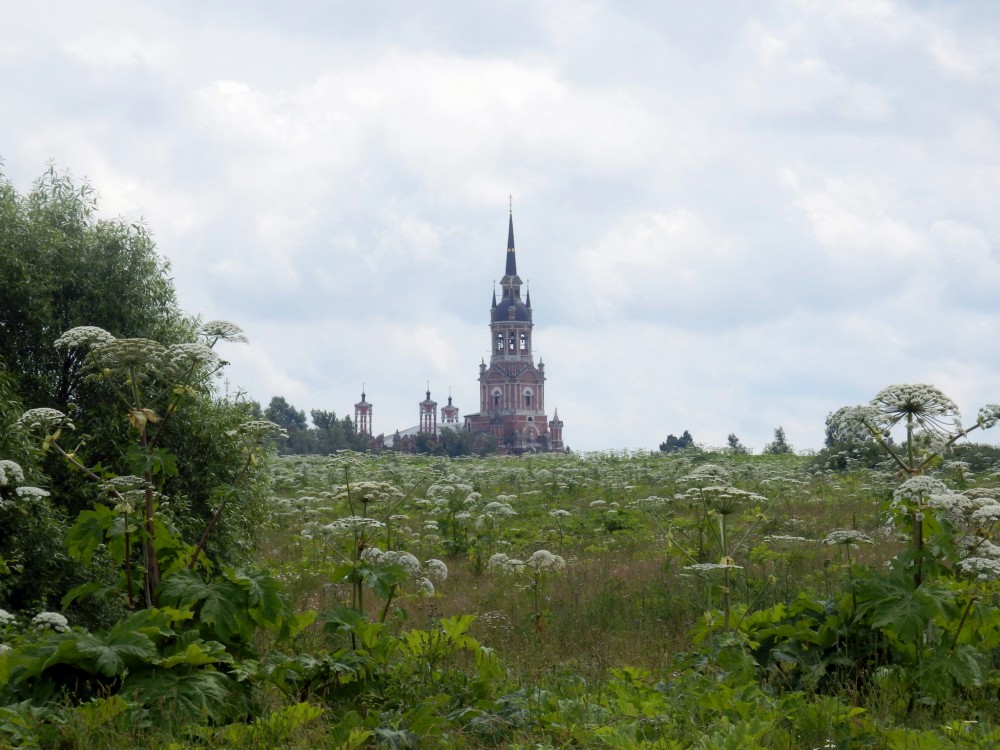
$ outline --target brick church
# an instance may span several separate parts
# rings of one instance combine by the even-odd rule
[[[484,361],[479,365],[480,409],[478,413],[465,415],[464,422],[466,431],[494,434],[501,446],[516,452],[533,451],[563,450],[562,424],[556,410],[552,421],[548,421],[545,409],[545,365],[540,359],[536,366],[532,352],[533,317],[529,291],[522,300],[521,290],[522,281],[517,272],[512,214],[510,215],[504,277],[500,279],[501,295],[499,302],[494,289],[490,317],[491,355],[489,365]]]
[[[458,424],[458,411],[449,394],[447,407],[442,408],[442,422],[437,422],[437,404],[432,398],[428,387],[425,400],[419,403],[419,425],[384,440],[386,447],[403,448],[411,444],[414,436],[421,433],[438,434],[443,429],[457,429],[494,436],[498,442],[498,452],[509,453],[564,451],[562,435],[563,424],[556,409],[550,422],[545,411],[545,364],[540,360],[536,366],[532,353],[532,309],[529,291],[522,300],[522,281],[517,272],[512,213],[510,214],[504,276],[500,279],[501,299],[494,290],[490,314],[490,362],[483,360],[479,367],[480,412],[465,415],[463,424]],[[362,401],[355,405],[355,423],[357,431],[371,435],[372,405],[362,393]]]

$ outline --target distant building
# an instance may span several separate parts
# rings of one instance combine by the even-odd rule
[[[512,213],[509,224],[505,272],[500,282],[501,297],[498,302],[494,289],[490,315],[491,361],[480,363],[480,412],[464,416],[467,431],[491,434],[497,438],[502,451],[511,452],[562,450],[562,422],[556,417],[552,423],[548,423],[544,405],[546,377],[542,360],[535,365],[532,353],[533,314],[529,290],[522,301],[521,292],[522,281],[517,272]]]
[[[447,406],[442,407],[439,424],[437,403],[431,399],[429,383],[425,399],[418,404],[418,425],[375,440],[372,444],[398,450],[413,450],[416,436],[422,433],[437,437],[444,428],[491,435],[497,439],[499,453],[517,453],[565,450],[562,436],[563,424],[556,409],[552,421],[548,421],[545,411],[545,367],[541,359],[536,366],[532,353],[532,310],[529,291],[522,302],[521,291],[522,281],[517,273],[512,214],[509,223],[505,273],[500,281],[501,297],[498,302],[495,288],[490,313],[491,358],[488,365],[484,359],[479,366],[480,412],[464,416],[464,426],[459,423],[459,410],[449,393]],[[358,432],[371,435],[372,406],[362,391],[362,400],[355,405],[355,424]]]
[[[355,404],[355,420],[354,418],[356,433],[372,437],[372,427],[373,405],[366,400],[366,395],[363,388],[361,396],[361,401]]]

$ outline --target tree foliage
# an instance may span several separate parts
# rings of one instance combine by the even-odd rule
[[[744,444],[743,444],[735,433],[730,433],[727,437],[727,444],[731,452],[735,455],[745,455],[749,452]]]
[[[793,448],[787,441],[783,427],[779,426],[774,431],[773,441],[765,446],[763,451],[765,454],[776,455],[789,454],[793,453]]]
[[[52,342],[65,331],[81,325],[99,326],[119,337],[148,337],[165,343],[180,340],[188,327],[178,307],[168,271],[170,265],[157,254],[149,230],[144,224],[98,218],[96,194],[86,182],[76,185],[70,176],[51,166],[24,196],[0,173],[0,329],[0,352],[24,402],[31,406],[45,406],[65,410],[70,401],[81,399],[82,361],[76,352],[53,349]]]
[[[287,437],[280,439],[277,446],[279,453],[287,455],[294,454],[312,454],[327,455],[340,450],[364,450],[369,447],[367,436],[357,434],[354,422],[348,417],[338,418],[335,412],[317,409],[312,409],[310,415],[313,426],[308,425],[305,412],[298,409],[287,401],[283,396],[274,396],[264,411],[264,417],[281,426],[287,433]]]
[[[669,453],[692,447],[695,443],[689,431],[685,430],[680,438],[670,433],[666,440],[659,447],[660,451]]]
[[[24,408],[50,407],[69,414],[77,429],[62,435],[64,445],[78,463],[104,478],[137,473],[152,459],[165,471],[158,475],[158,490],[171,500],[159,513],[184,534],[203,528],[216,512],[222,499],[235,493],[232,513],[211,538],[209,553],[227,563],[245,559],[259,530],[268,481],[264,464],[242,470],[244,450],[232,433],[247,417],[252,405],[220,400],[211,376],[187,383],[183,391],[184,408],[168,411],[122,406],[113,379],[87,365],[87,346],[55,346],[56,339],[69,330],[94,326],[119,341],[147,341],[149,346],[196,345],[198,324],[179,310],[167,262],[157,253],[148,229],[143,224],[98,217],[96,196],[90,186],[50,167],[27,194],[21,194],[0,174],[0,436],[1,459],[16,460],[28,474],[27,481],[49,491],[30,514],[17,506],[7,507],[0,523],[0,560],[6,560],[12,573],[0,584],[0,606],[25,607],[34,602],[59,599],[65,592],[114,569],[105,553],[94,556],[91,567],[78,565],[61,552],[67,519],[101,501],[98,483],[49,448],[57,436],[31,448],[10,426]],[[158,419],[156,451],[144,456],[135,439],[137,419]],[[143,386],[153,391],[174,380],[150,371]]]

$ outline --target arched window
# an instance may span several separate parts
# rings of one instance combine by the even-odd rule
[[[521,353],[526,353],[528,349],[528,338],[526,332],[520,332],[520,349]]]
[[[516,335],[513,331],[509,335],[509,353],[516,353]]]
[[[496,340],[496,351],[498,354],[504,352],[504,338],[503,333],[497,333]]]
[[[493,393],[493,402],[494,408],[499,409],[501,404],[501,391],[495,390]]]
[[[523,393],[524,408],[528,409],[532,408],[532,404],[533,394],[531,389],[525,389]]]

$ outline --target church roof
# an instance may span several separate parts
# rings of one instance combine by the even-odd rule
[[[517,275],[513,225],[512,212],[509,219],[509,226],[505,273],[506,276],[513,277]]]

